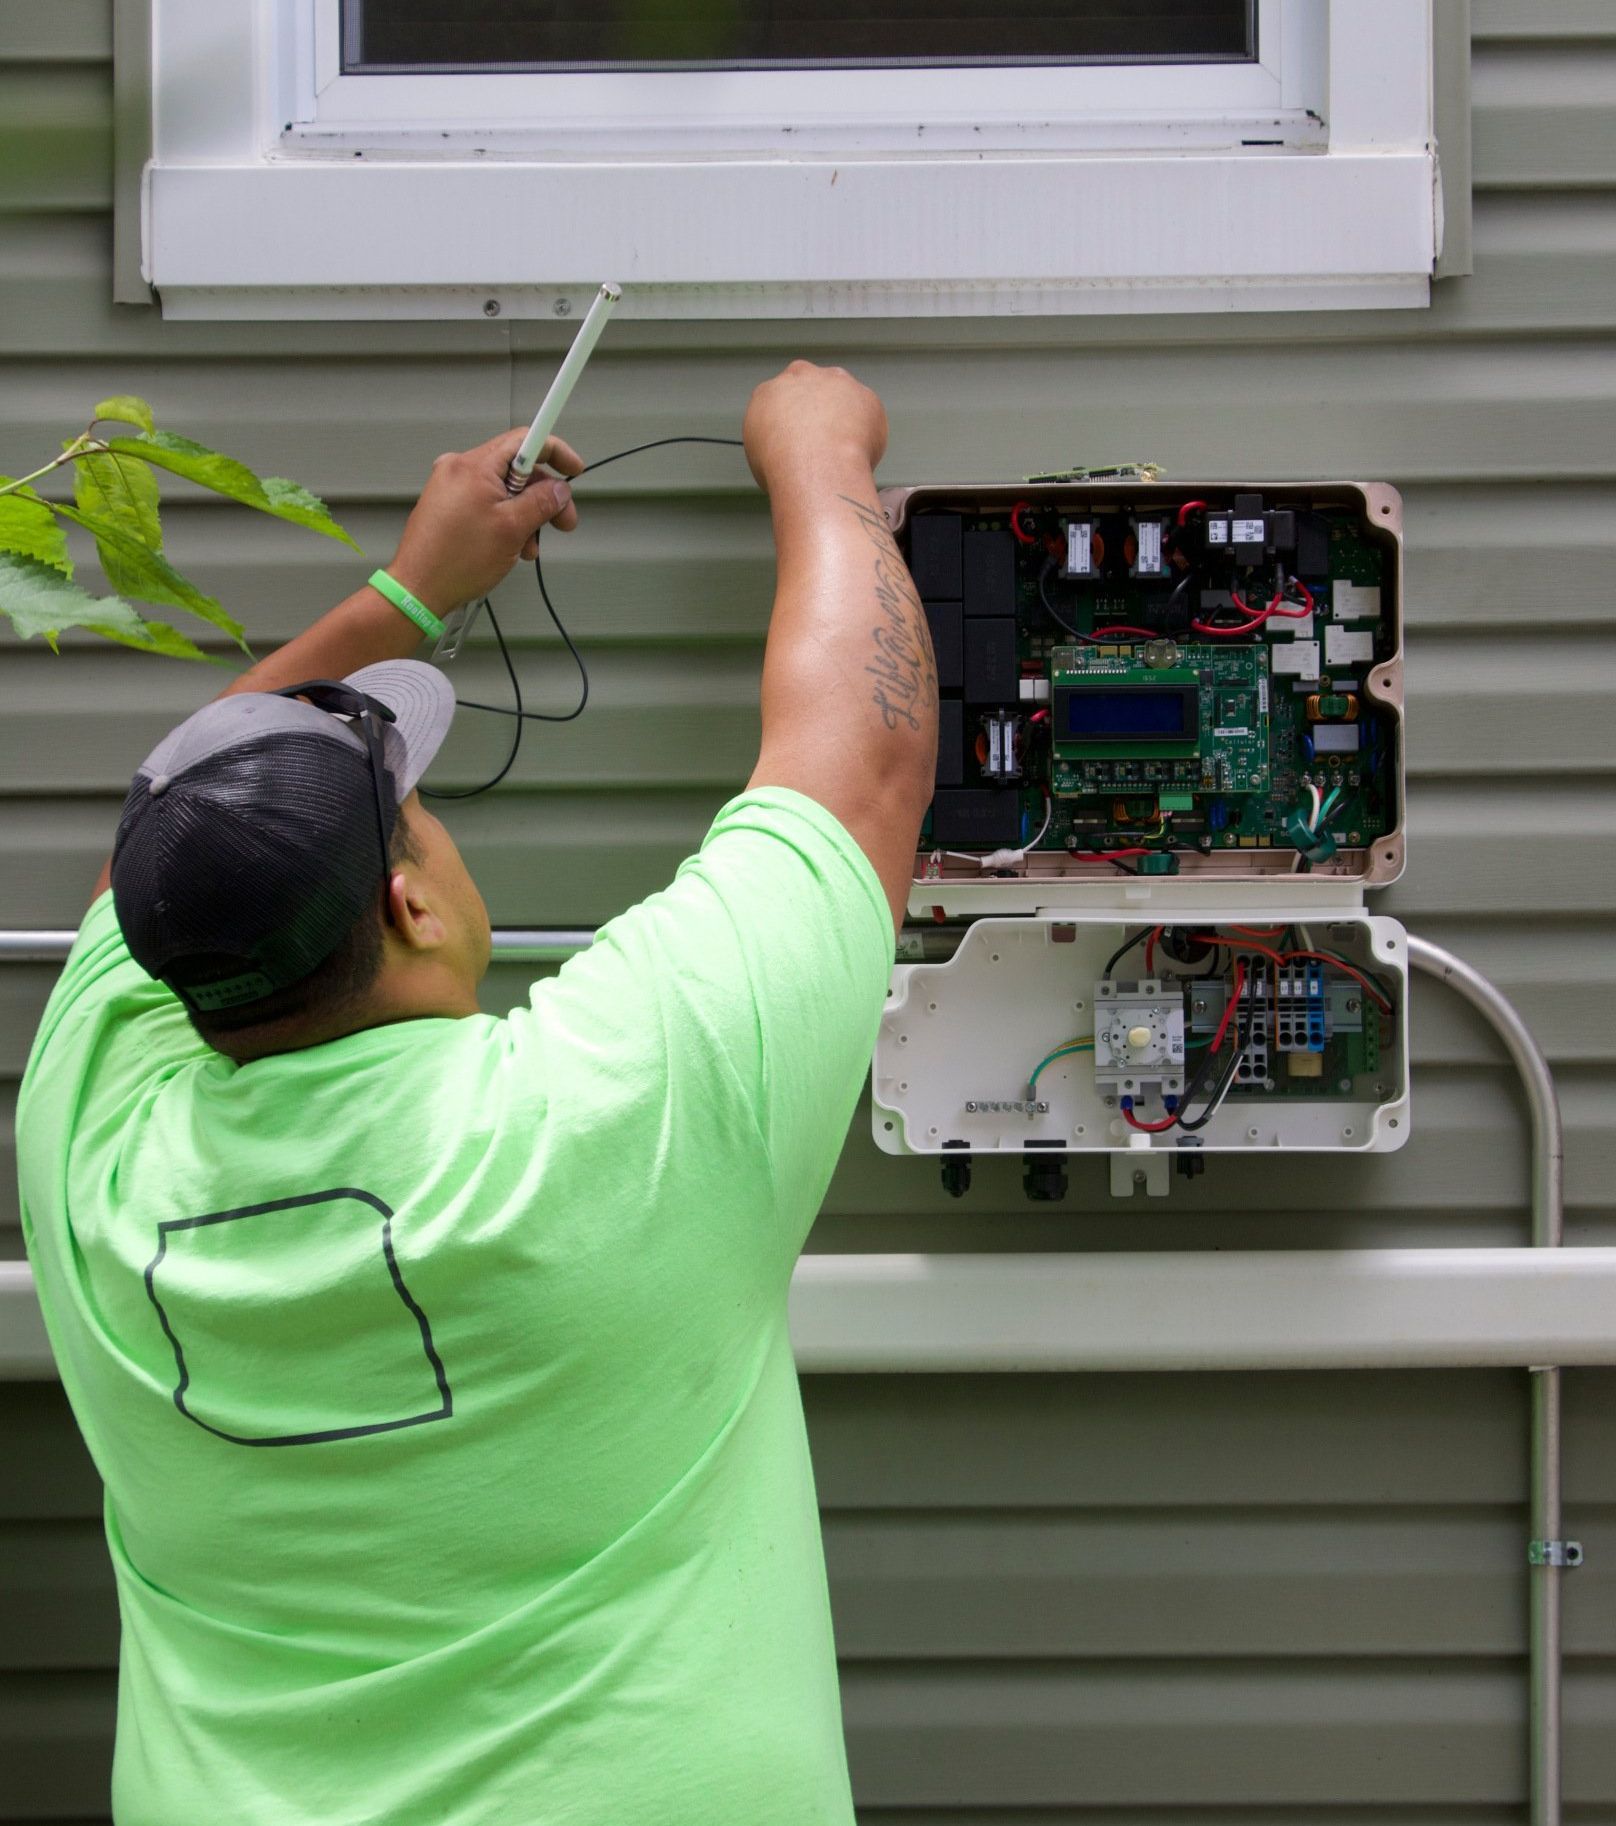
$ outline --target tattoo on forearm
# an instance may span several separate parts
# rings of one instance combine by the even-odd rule
[[[872,699],[889,731],[904,726],[919,732],[922,715],[935,715],[938,694],[934,654],[925,611],[883,515],[868,504],[844,495],[839,497],[848,504],[875,550],[875,594],[881,617],[871,630],[874,652],[865,670],[876,681]]]

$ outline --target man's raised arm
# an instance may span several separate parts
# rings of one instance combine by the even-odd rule
[[[793,788],[831,810],[870,859],[886,892],[896,925],[901,925],[921,821],[933,790],[937,733],[937,676],[925,612],[877,500],[873,471],[886,448],[886,417],[878,397],[843,371],[798,362],[756,390],[745,418],[746,450],[754,473],[770,496],[777,553],[777,586],[763,674],[761,751],[751,785]]]

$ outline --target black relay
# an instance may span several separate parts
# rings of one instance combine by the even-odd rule
[[[958,514],[922,513],[916,515],[908,528],[908,565],[917,591],[923,600],[960,601],[962,592],[962,519]]]

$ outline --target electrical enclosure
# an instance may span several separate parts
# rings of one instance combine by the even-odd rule
[[[1008,485],[923,485],[881,496],[932,629],[941,704],[936,790],[917,853],[907,932],[876,1047],[874,1137],[888,1151],[943,1155],[951,1191],[972,1155],[1017,1153],[1027,1160],[1094,1151],[1194,1155],[1250,1149],[1379,1151],[1409,1136],[1406,945],[1397,923],[1365,912],[1364,891],[1396,880],[1404,865],[1402,501],[1384,484],[1167,483],[1127,473]]]
[[[1390,1011],[1345,973],[1314,980],[1322,1002],[1309,1035],[1306,961],[1297,966],[1297,995],[1274,995],[1266,979],[1235,1013],[1251,1071],[1238,1078],[1203,1130],[1131,1131],[1120,1110],[1128,1090],[1159,1114],[1152,1095],[1164,1078],[1177,1087],[1228,1009],[1227,980],[1220,975],[1147,973],[1137,959],[1113,978],[1121,1006],[1113,1012],[1101,992],[1106,957],[1165,909],[1110,909],[1027,916],[991,916],[927,938],[934,960],[898,965],[881,1025],[872,1076],[874,1136],[886,1152],[935,1155],[1065,1154],[1190,1146],[1205,1153],[1284,1149],[1372,1152],[1399,1148],[1409,1134],[1405,937],[1396,921],[1361,914],[1308,923],[1306,935],[1371,974],[1391,1004]],[[1171,916],[1190,929],[1271,928],[1274,920],[1248,900],[1214,912]],[[1181,1048],[1129,1047],[1152,1003],[1165,1026],[1182,1022]],[[1094,1035],[1096,1048],[1061,1054],[1064,1042]],[[1028,1078],[1048,1058],[1034,1085]]]

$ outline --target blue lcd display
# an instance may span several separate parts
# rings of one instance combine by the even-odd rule
[[[1075,689],[1065,693],[1065,736],[1083,741],[1112,740],[1180,741],[1193,739],[1197,732],[1196,697],[1192,689],[1174,688]]]

